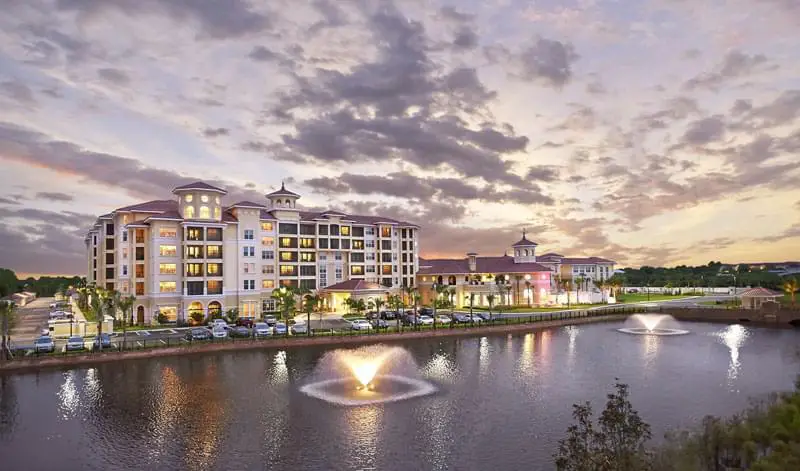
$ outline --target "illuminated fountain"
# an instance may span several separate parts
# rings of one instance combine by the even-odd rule
[[[687,330],[677,328],[678,324],[673,316],[664,314],[636,314],[629,317],[626,321],[624,327],[616,330],[625,333],[639,335],[651,335],[666,336],[683,335],[691,333]]]
[[[434,385],[420,378],[418,368],[412,357],[405,349],[398,347],[371,346],[352,350],[337,350],[327,353],[320,361],[315,371],[316,380],[301,387],[300,391],[309,396],[334,404],[346,406],[356,406],[401,401],[434,393],[437,389]]]

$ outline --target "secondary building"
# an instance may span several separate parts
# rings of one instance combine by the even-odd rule
[[[226,190],[201,182],[197,182],[173,189],[174,199],[150,201],[117,209],[100,217],[85,238],[87,250],[87,280],[101,287],[135,295],[133,321],[139,324],[151,322],[160,315],[172,322],[238,309],[240,316],[252,318],[276,308],[271,292],[283,286],[313,291],[350,280],[360,280],[381,285],[387,290],[395,290],[404,285],[413,285],[418,265],[418,225],[385,217],[352,215],[334,210],[311,212],[298,209],[295,204],[301,196],[284,188],[266,195],[266,204],[246,201],[225,205]]]
[[[488,306],[491,295],[493,305],[541,305],[557,303],[566,281],[581,282],[579,288],[588,292],[595,289],[594,281],[610,278],[614,271],[614,261],[598,257],[576,258],[552,253],[536,256],[537,243],[529,240],[523,231],[522,238],[510,246],[510,255],[482,257],[475,253],[468,253],[464,259],[420,259],[417,283],[425,303],[430,303],[435,296],[450,298],[458,306]]]

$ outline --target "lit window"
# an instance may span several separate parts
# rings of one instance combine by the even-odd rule
[[[269,232],[273,231],[273,223],[271,222],[261,222],[261,230],[264,231]]]
[[[381,236],[384,237],[391,237],[391,227],[387,226],[382,226],[381,229]]]
[[[292,252],[280,252],[280,259],[283,261],[292,261],[294,253]]]
[[[263,265],[262,268],[262,274],[274,274],[274,266],[272,265]]]
[[[184,199],[186,201],[184,202],[191,203],[193,200],[193,195],[189,194],[187,194]]]
[[[362,275],[363,273],[363,267],[359,266],[352,266],[351,269],[351,275]]]
[[[349,236],[350,234],[350,227],[348,226],[342,226],[340,229],[340,234],[343,236]]]
[[[159,237],[164,238],[176,238],[177,236],[177,232],[176,228],[161,227],[160,229],[159,227]]]
[[[208,203],[209,199],[210,198],[206,195],[201,195],[201,202],[206,203]]]
[[[295,266],[287,265],[281,265],[280,268],[280,274],[285,276],[292,275],[296,275],[296,268]]]
[[[177,254],[177,247],[174,245],[161,245],[159,249],[159,252],[160,256],[176,256]]]
[[[273,247],[274,245],[274,238],[272,237],[262,237],[262,245],[268,247]]]
[[[185,206],[184,211],[184,219],[193,219],[195,214],[193,206]]]
[[[210,219],[211,215],[210,210],[208,206],[204,205],[200,207],[199,216],[202,219]]]
[[[176,292],[177,288],[177,283],[174,281],[163,281],[159,283],[159,290],[163,293]]]
[[[262,289],[271,289],[275,287],[275,283],[274,280],[263,280],[262,283]]]
[[[159,264],[159,273],[162,274],[168,274],[172,275],[176,274],[177,270],[177,268],[176,264],[172,263],[161,263],[163,264]]]
[[[219,207],[215,206],[213,209],[214,217],[216,219],[220,219],[221,217],[221,210]]]

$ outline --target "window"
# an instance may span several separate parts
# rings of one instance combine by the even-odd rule
[[[272,265],[263,265],[262,268],[262,274],[274,274],[274,266]]]
[[[281,238],[280,239],[280,247],[283,248],[297,248],[297,244],[298,242],[297,238],[283,237]]]
[[[222,246],[218,245],[207,245],[206,248],[206,257],[210,259],[222,259]]]
[[[177,290],[177,285],[175,281],[161,281],[159,284],[159,291],[162,293],[167,293],[176,292]]]
[[[300,247],[303,248],[314,248],[315,246],[315,242],[313,238],[301,238],[300,241]]]
[[[382,278],[381,281],[381,283],[383,286],[390,287],[392,286],[392,282],[391,278]]]
[[[301,252],[300,255],[300,261],[303,262],[314,262],[316,261],[316,257],[314,252]]]
[[[339,226],[334,224],[330,225],[330,235],[334,236],[338,236],[340,233]]]
[[[316,280],[312,279],[306,279],[304,280],[300,280],[300,282],[299,286],[301,290],[315,290],[316,288]]]
[[[407,236],[407,231],[405,228],[401,230],[401,236],[402,238],[406,238]]]
[[[352,249],[355,250],[363,250],[364,248],[364,241],[360,240],[353,240],[352,243]]]
[[[298,256],[297,252],[293,252],[281,251],[280,254],[280,261],[283,262],[297,262],[298,258],[297,259]]]
[[[392,262],[392,254],[390,253],[382,253],[381,256],[381,262],[385,263],[389,263]]]
[[[389,226],[381,226],[381,237],[391,237],[391,227]]]
[[[369,227],[365,228],[365,234],[370,236],[374,236],[375,234],[375,228],[373,227]]]
[[[207,228],[207,234],[206,232],[207,240],[210,241],[222,241],[223,237],[223,230],[220,228]]]
[[[135,295],[142,296],[144,295],[144,282],[136,282],[135,287]]]
[[[322,261],[327,261],[328,257],[327,258],[327,254],[320,254],[319,256],[319,260]]]
[[[273,289],[275,286],[275,281],[270,279],[271,280],[262,280],[262,289]]]
[[[340,234],[343,236],[349,236],[350,234],[350,227],[348,226],[341,226],[340,230]]]
[[[122,240],[123,242],[127,242],[128,240],[128,234],[127,230],[124,230],[122,233]]]
[[[114,269],[112,268],[106,268],[106,275],[105,275],[107,279],[113,279],[114,277]]]
[[[216,205],[213,209],[214,218],[217,219],[221,219],[221,209],[217,206]]]
[[[127,276],[128,274],[128,267],[127,265],[123,265],[122,268],[122,274],[123,276]]]
[[[187,291],[187,295],[191,296],[204,295],[204,281],[188,281],[186,284]]]
[[[301,224],[300,227],[300,234],[303,235],[312,235],[312,236],[316,234],[316,229],[314,224]]]
[[[255,264],[253,263],[246,263],[244,264],[243,265],[243,272],[246,274],[255,274]]]
[[[342,239],[341,242],[341,248],[345,250],[349,250],[350,248],[350,240],[348,239]]]
[[[373,240],[366,240],[365,243],[366,248],[375,248],[375,241]]]
[[[371,265],[367,266],[366,267],[366,272],[369,273],[375,273],[376,271],[375,266]]]
[[[145,252],[144,247],[136,247],[135,250],[135,260],[144,260],[145,256],[144,257]],[[173,250],[175,250],[175,246],[172,246]],[[174,252],[173,255],[175,254]]]
[[[260,222],[261,230],[265,232],[269,232],[273,231],[273,223],[271,222]]]
[[[218,295],[222,294],[223,290],[223,286],[222,281],[218,280],[210,280],[206,282],[206,289],[207,289],[206,293],[209,295]]]
[[[274,245],[275,241],[273,237],[262,237],[262,246],[269,247],[274,247]]]
[[[199,214],[199,218],[202,219],[210,219],[211,217],[210,207],[204,205],[200,207]]]
[[[246,240],[254,240],[254,231],[250,229],[245,229],[243,238]]]
[[[301,266],[300,269],[300,276],[315,276],[316,274],[316,266]]]
[[[177,237],[177,232],[176,228],[162,227],[160,228],[159,229],[159,237],[164,238],[168,238],[173,239]]]
[[[274,260],[274,251],[272,250],[262,250],[262,259],[265,260]]]
[[[365,255],[365,259],[368,261],[374,261],[376,256],[374,253],[366,253]]]
[[[241,303],[241,307],[239,313],[240,317],[249,318],[254,318],[257,316],[258,306],[258,301],[246,301]]]
[[[327,239],[319,239],[318,242],[318,248],[321,249],[328,249],[329,247],[329,240]]]
[[[247,246],[243,247],[243,256],[247,257],[251,257],[255,256],[255,247],[251,246]]]
[[[364,271],[362,266],[351,266],[351,275],[363,275]]]
[[[167,318],[168,322],[177,322],[177,306],[158,306],[158,312],[163,315]]]
[[[184,199],[186,201],[184,202],[191,203],[193,200],[193,195],[189,194],[187,194]]]
[[[186,258],[193,259],[199,259],[203,258],[203,246],[197,245],[190,245],[186,247]]]
[[[204,240],[203,231],[203,227],[189,227],[187,230],[187,240],[194,241],[200,241]]]
[[[115,226],[112,224],[107,224],[106,227],[106,236],[113,236],[115,233]]]
[[[281,286],[284,286],[288,288],[297,288],[298,286],[297,280],[291,280],[285,279],[280,281]]]
[[[365,261],[364,258],[364,254],[362,253],[351,253],[350,256],[350,261],[354,263],[362,263]]]
[[[352,230],[352,236],[355,237],[363,237],[365,232],[363,227],[353,227]]]
[[[337,266],[335,269],[335,278],[337,281],[342,279],[343,273],[342,267],[341,266]]]
[[[386,275],[388,274],[389,276],[392,272],[392,266],[390,265],[382,265],[382,274]]]
[[[174,275],[177,273],[177,265],[174,263],[163,263],[159,264],[159,273],[161,274]]]
[[[391,250],[392,248],[392,242],[389,240],[382,240],[381,243],[381,250]]]
[[[330,239],[330,248],[333,249],[339,249],[339,239]]]
[[[105,256],[105,263],[108,265],[114,265],[115,261],[114,253],[106,253]]]
[[[135,267],[135,277],[139,278],[143,278],[144,276],[144,264],[136,264]]]
[[[140,243],[144,243],[144,229],[136,229],[135,234],[135,243],[139,244]]]
[[[255,280],[243,280],[243,289],[246,290],[255,290]]]
[[[298,232],[298,228],[297,224],[291,223],[279,223],[279,233],[282,234],[292,234],[296,235]]]
[[[184,206],[184,210],[183,215],[184,219],[193,219],[195,215],[194,207],[190,205]]]
[[[325,225],[319,225],[318,228],[318,235],[329,235],[329,226]]]
[[[340,261],[342,260],[342,256],[341,252],[338,252],[334,254],[334,260],[336,261]]]
[[[186,276],[194,277],[198,277],[203,275],[204,267],[202,263],[188,263],[185,265],[186,269]]]
[[[297,274],[297,267],[292,265],[280,265],[280,275],[283,276],[296,276]]]
[[[220,263],[210,263],[206,265],[206,272],[208,276],[222,276],[223,272],[222,264]]]
[[[200,200],[201,198],[201,202],[206,203],[210,202],[209,201],[209,197],[206,195],[201,195]]]
[[[265,312],[269,312],[274,311],[276,310],[276,306],[275,299],[268,298],[266,299],[262,299],[262,310]]]
[[[110,238],[106,239],[105,249],[108,250],[114,250],[115,248],[115,241],[113,238]]]

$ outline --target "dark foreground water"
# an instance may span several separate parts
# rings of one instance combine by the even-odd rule
[[[188,469],[242,470],[249,469],[292,470],[512,470],[551,469],[551,455],[570,421],[571,404],[590,399],[599,410],[616,377],[631,385],[633,402],[658,436],[667,428],[693,426],[706,414],[727,415],[747,407],[749,397],[763,397],[772,390],[789,390],[799,369],[800,332],[687,323],[692,335],[657,338],[620,334],[613,329],[619,324],[595,324],[526,334],[409,342],[403,346],[414,358],[421,374],[441,389],[434,395],[397,403],[348,408],[334,406],[297,392],[308,380],[327,349],[241,352],[102,365],[94,368],[0,378],[0,468],[7,470],[165,470]]]

